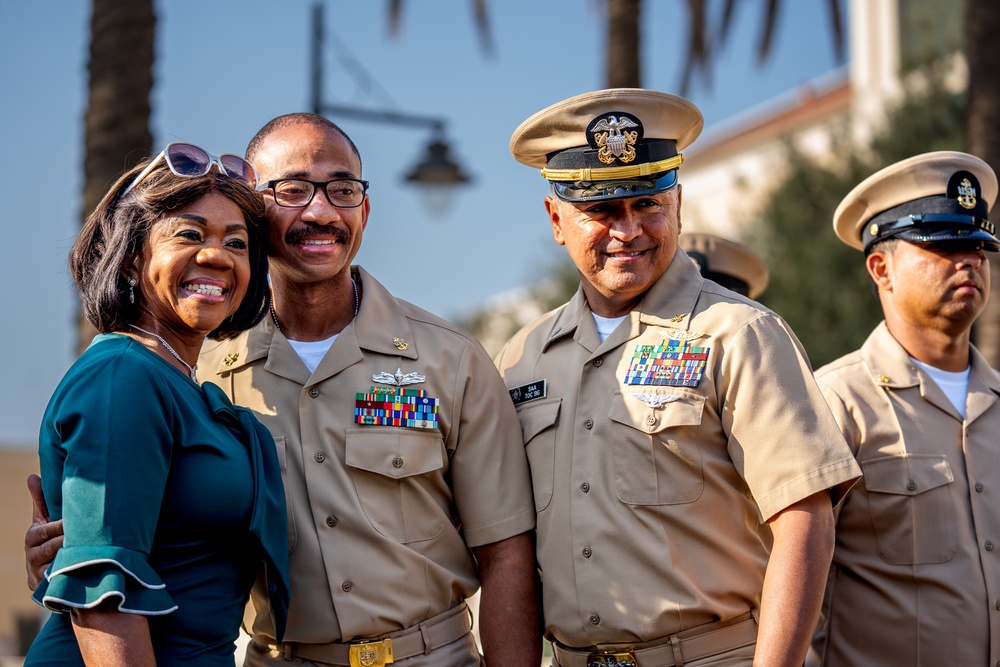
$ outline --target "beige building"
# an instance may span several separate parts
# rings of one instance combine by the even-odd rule
[[[951,60],[946,84],[957,91],[967,86],[967,70],[958,52],[960,43],[962,3],[957,0],[849,0],[848,14],[849,58],[850,64],[717,125],[710,127],[687,152],[681,178],[684,189],[683,219],[685,231],[710,232],[738,240],[745,237],[746,227],[770,190],[784,174],[784,144],[791,141],[800,152],[835,166],[841,150],[866,151],[868,140],[885,123],[885,110],[902,96],[904,84],[919,85],[919,65],[939,57]]]

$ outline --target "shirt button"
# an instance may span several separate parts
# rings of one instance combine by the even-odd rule
[[[914,480],[910,479],[907,483],[907,489],[910,491],[915,491],[917,487],[917,485]]]
[[[589,620],[592,625],[599,625],[600,623],[600,617],[597,613],[593,613],[589,616]]]
[[[392,461],[392,465],[396,468],[400,468],[403,466],[404,462],[402,458],[397,456]]]
[[[338,520],[335,516],[331,515],[326,518],[326,524],[330,527],[334,527],[338,524]]]
[[[656,424],[656,417],[653,415],[651,415],[646,418],[646,424],[651,426]]]
[[[986,541],[985,544],[985,549],[988,551],[992,551],[994,547],[994,544],[990,541]]]
[[[599,358],[592,361],[594,367],[601,367],[603,363],[603,359]]]
[[[314,456],[315,461],[321,463],[325,460],[325,454],[321,452],[317,452]]]
[[[589,430],[593,428],[593,421],[589,419],[587,419],[584,423],[585,428]]]
[[[315,398],[319,396],[320,392],[318,388],[315,387],[311,387],[308,392],[311,397]]]
[[[353,586],[352,582],[348,581],[344,581],[342,585],[342,590],[345,592],[349,592],[352,590]]]
[[[583,548],[582,553],[585,558],[590,558],[592,555],[592,551],[590,547],[587,547]]]
[[[581,490],[585,493],[589,493],[590,488],[590,484],[587,482],[585,482],[581,484]]]
[[[981,482],[977,482],[975,485],[975,489],[977,492],[981,492],[984,490],[984,486]]]

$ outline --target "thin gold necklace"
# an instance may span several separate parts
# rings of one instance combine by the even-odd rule
[[[198,367],[196,363],[194,366],[187,364],[165,339],[156,333],[143,329],[131,323],[129,326],[141,332],[151,336],[159,340],[169,353],[173,355],[177,360],[189,370],[191,379],[197,383],[196,371]]]

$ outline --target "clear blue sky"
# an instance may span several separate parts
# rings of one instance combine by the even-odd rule
[[[327,101],[358,106],[375,106],[449,119],[447,132],[456,156],[475,177],[475,183],[459,192],[443,218],[429,214],[419,193],[401,180],[420,155],[428,136],[425,131],[335,118],[360,147],[373,206],[358,261],[399,296],[447,317],[456,318],[489,296],[539,279],[557,254],[541,203],[547,187],[537,172],[513,161],[507,149],[510,133],[526,117],[550,103],[603,86],[604,18],[598,0],[497,0],[489,4],[496,55],[484,58],[476,40],[469,0],[408,0],[399,37],[390,39],[384,13],[389,2],[373,0],[326,0],[327,48]],[[45,403],[74,356],[76,299],[65,261],[79,222],[89,16],[86,0],[0,0],[0,126],[3,242],[0,246],[0,284],[4,285],[0,385],[0,444],[33,446]],[[243,152],[248,139],[272,116],[308,108],[310,0],[157,0],[158,27],[152,126],[156,151],[171,140],[193,141],[213,152]],[[776,48],[767,66],[756,67],[755,50],[764,0],[740,3],[735,33],[715,64],[712,89],[698,84],[688,95],[704,112],[707,128],[835,68],[824,0],[786,0],[780,20]],[[643,27],[644,87],[677,92],[686,40],[686,0],[646,0]],[[366,97],[342,64],[353,57],[382,92]]]

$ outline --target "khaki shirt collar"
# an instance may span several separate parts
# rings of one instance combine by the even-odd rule
[[[923,382],[921,373],[906,351],[891,334],[883,320],[875,329],[861,348],[862,357],[872,373],[872,379],[878,386],[898,390],[919,387],[921,398],[961,421],[961,417],[949,400],[934,382]],[[974,346],[970,346],[971,363],[965,421],[970,423],[987,411],[1000,398],[1000,378]]]
[[[601,344],[582,286],[553,320],[543,351],[556,340],[572,335],[574,340],[591,352],[603,353],[639,336],[647,326],[657,326],[686,330],[689,326],[691,315],[697,303],[704,281],[697,268],[683,250],[679,248],[667,269],[654,283],[643,297],[638,306],[629,313],[629,328],[619,327]]]
[[[311,376],[298,355],[284,336],[277,330],[271,317],[266,317],[250,331],[229,342],[214,371],[215,375],[236,370],[247,364],[266,358],[264,368],[269,372],[303,384],[320,382],[363,360],[362,348],[377,353],[411,359],[418,359],[418,352],[410,324],[398,302],[386,289],[360,266],[353,266],[352,270],[363,294],[357,317],[342,330],[326,355]]]

